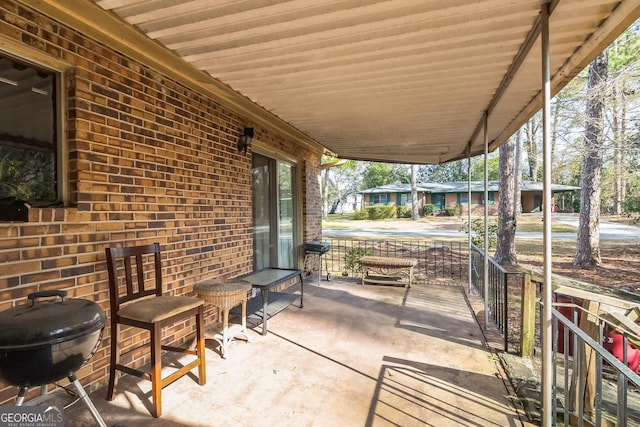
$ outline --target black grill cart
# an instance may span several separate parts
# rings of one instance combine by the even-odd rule
[[[318,265],[318,283],[320,283],[320,278],[322,275],[322,256],[331,249],[331,245],[327,242],[315,241],[304,242],[305,260],[305,270],[312,258],[317,257]],[[325,260],[326,280],[329,281],[331,280],[331,276],[328,271],[326,257]],[[312,267],[308,270],[311,271]]]

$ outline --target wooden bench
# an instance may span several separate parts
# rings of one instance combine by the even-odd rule
[[[413,270],[417,263],[417,259],[413,258],[385,257],[377,256],[365,256],[360,259],[359,263],[362,268],[362,286],[366,283],[371,283],[391,285],[401,285],[410,287],[413,280]]]

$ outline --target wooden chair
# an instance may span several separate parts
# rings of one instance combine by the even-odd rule
[[[152,389],[153,417],[160,417],[162,413],[161,396],[162,388],[198,367],[198,381],[201,386],[206,383],[205,346],[203,315],[203,300],[195,297],[171,296],[163,296],[160,247],[158,243],[141,246],[113,248],[106,248],[106,254],[109,278],[111,317],[111,350],[109,380],[107,400],[112,400],[114,396],[119,370],[151,381]],[[148,330],[150,335],[151,373],[120,364],[120,324]],[[196,324],[196,349],[192,350],[161,344],[163,327],[174,324],[194,316]],[[164,378],[161,375],[162,366],[161,359],[161,350],[197,355],[196,359]]]

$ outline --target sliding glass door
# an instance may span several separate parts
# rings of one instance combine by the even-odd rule
[[[252,188],[253,202],[254,246],[254,271],[265,268],[295,268],[297,263],[296,250],[297,235],[296,186],[296,170],[295,165],[254,153],[253,158]]]

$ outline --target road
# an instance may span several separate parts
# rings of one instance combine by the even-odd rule
[[[466,233],[458,230],[454,230],[427,228],[419,228],[425,223],[419,223],[415,228],[381,228],[384,226],[381,222],[380,228],[352,229],[329,229],[323,230],[323,237],[330,238],[343,238],[357,236],[392,237],[423,237],[446,238],[462,238],[466,237]],[[600,221],[600,237],[601,241],[612,241],[616,240],[633,241],[640,241],[640,228],[607,221]],[[554,221],[578,227],[579,219],[577,215],[554,214],[552,218]],[[541,232],[516,232],[516,238],[529,239],[542,239],[543,235]],[[562,239],[577,240],[577,233],[552,233],[552,239]]]

